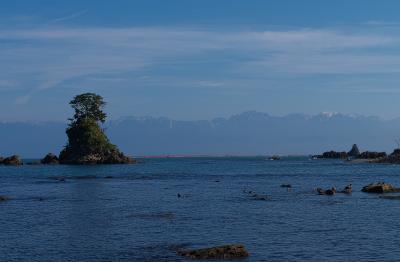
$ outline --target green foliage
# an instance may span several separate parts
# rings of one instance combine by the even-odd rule
[[[106,114],[102,110],[105,104],[102,97],[98,95],[90,93],[87,93],[76,96],[70,103],[75,110],[75,115],[66,131],[68,138],[68,143],[60,154],[59,158],[61,163],[70,164],[81,164],[94,163],[92,164],[105,163],[109,164],[118,163],[132,163],[132,159],[123,155],[115,145],[111,144],[107,137],[101,128],[99,124],[104,122],[106,118]]]
[[[74,152],[75,156],[81,157],[92,154],[104,155],[110,152],[117,150],[116,146],[112,145],[100,127],[97,122],[92,119],[83,119],[78,122],[73,122],[67,130],[66,132],[68,137],[69,142],[66,148],[68,152],[69,151]]]
[[[86,93],[75,96],[74,99],[69,103],[75,111],[74,118],[72,121],[78,122],[84,119],[90,119],[104,123],[106,118],[106,114],[102,110],[106,104],[101,96],[93,93]]]

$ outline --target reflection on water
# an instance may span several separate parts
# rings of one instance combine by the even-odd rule
[[[394,261],[398,259],[400,241],[397,236],[400,225],[399,219],[400,211],[396,195],[382,198],[360,192],[361,187],[375,181],[384,181],[400,186],[400,166],[359,164],[351,165],[337,161],[310,161],[306,158],[286,159],[279,161],[267,161],[261,158],[207,158],[145,159],[142,164],[117,166],[46,166],[0,167],[0,195],[9,196],[10,200],[0,202],[0,261],[117,261],[185,261],[176,255],[176,250],[242,242],[252,255],[245,261],[312,261],[319,260],[338,261]],[[339,194],[333,196],[317,195],[314,188],[342,188],[351,182],[354,191],[351,195]],[[254,194],[266,196],[265,201],[254,201]],[[290,190],[283,188],[281,184],[291,184]]]

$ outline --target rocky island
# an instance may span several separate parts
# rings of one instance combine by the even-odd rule
[[[115,145],[111,144],[104,131],[100,126],[106,119],[106,115],[103,111],[105,104],[102,97],[93,93],[85,93],[74,97],[70,104],[75,111],[74,117],[70,119],[70,123],[66,131],[68,138],[68,143],[59,155],[57,159],[50,155],[41,162],[49,162],[56,163],[58,160],[60,164],[74,164],[78,165],[87,164],[130,164],[136,161],[132,158],[124,155]]]

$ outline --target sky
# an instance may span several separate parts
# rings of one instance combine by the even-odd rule
[[[103,96],[108,103],[106,110],[111,120],[126,116],[164,116],[180,120],[194,120],[228,116],[242,112],[255,110],[275,115],[284,115],[292,113],[317,114],[321,112],[372,115],[388,119],[400,116],[400,1],[344,0],[254,0],[250,1],[228,0],[142,0],[97,1],[2,0],[0,8],[0,121],[64,121],[73,114],[68,104],[74,95],[85,92],[94,92]]]

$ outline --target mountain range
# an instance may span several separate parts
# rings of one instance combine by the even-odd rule
[[[104,128],[112,143],[116,144],[123,152],[135,156],[196,155],[300,155],[315,154],[329,150],[348,151],[354,143],[358,144],[361,150],[385,151],[390,152],[397,146],[396,141],[400,136],[400,118],[385,120],[376,117],[357,115],[349,115],[334,113],[324,113],[313,115],[294,114],[283,116],[274,116],[264,113],[251,111],[225,118],[216,118],[212,120],[194,121],[179,121],[168,118],[140,117],[127,117],[106,122]],[[66,143],[65,129],[68,124],[61,122],[43,122],[39,123],[19,122],[0,122],[0,155],[4,156],[14,154],[18,154],[26,158],[38,158],[49,152],[58,153]]]

